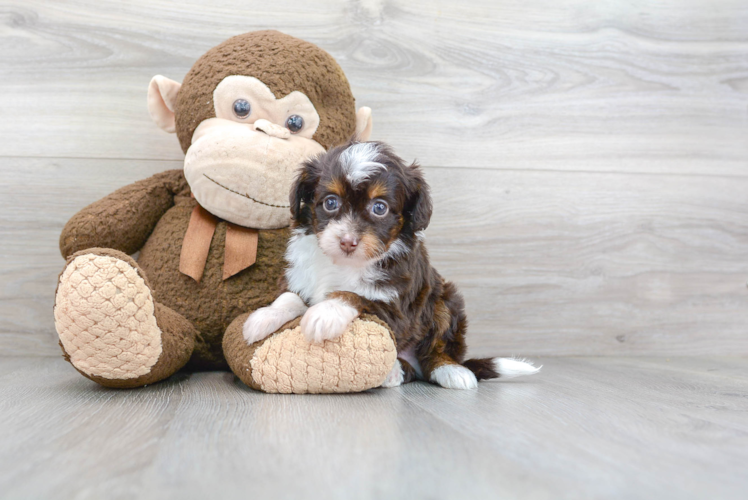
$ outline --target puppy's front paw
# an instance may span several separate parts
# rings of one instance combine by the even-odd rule
[[[477,388],[477,379],[471,370],[460,365],[454,364],[449,364],[437,367],[432,372],[430,378],[431,382],[435,383],[445,388],[454,389],[473,389]]]
[[[264,339],[268,336],[276,331],[284,324],[288,321],[286,312],[277,308],[270,306],[258,309],[249,316],[243,326],[243,336],[247,343],[251,344]]]
[[[343,334],[349,325],[355,318],[359,316],[359,311],[345,302],[339,299],[329,299],[310,307],[304,315],[301,321],[301,330],[305,337],[311,342],[321,343],[325,340],[331,340],[336,338]]]

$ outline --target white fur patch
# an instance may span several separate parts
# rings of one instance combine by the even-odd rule
[[[476,389],[478,383],[476,378],[472,371],[460,365],[452,364],[440,366],[433,370],[430,377],[432,382],[437,384],[444,388],[455,389]]]
[[[344,301],[339,299],[329,299],[321,302],[309,308],[303,317],[300,325],[302,334],[311,342],[321,343],[325,340],[331,340],[336,338],[343,334],[353,320],[359,316],[359,311]]]
[[[336,265],[329,256],[324,253],[320,247],[316,235],[305,235],[303,229],[296,229],[289,242],[285,256],[289,266],[285,272],[289,290],[295,292],[303,299],[312,305],[317,304],[324,300],[328,294],[334,291],[348,291],[373,301],[390,302],[397,298],[397,292],[393,288],[376,284],[385,277],[375,262],[362,267]]]
[[[269,306],[258,309],[249,316],[243,326],[243,335],[247,343],[251,344],[265,338],[276,331],[284,324],[302,315],[307,309],[307,307],[299,296],[294,293],[286,292],[281,295]]]
[[[330,257],[334,264],[342,266],[357,267],[361,268],[372,264],[366,256],[366,249],[360,240],[358,246],[350,254],[346,254],[341,248],[340,242],[343,237],[351,237],[355,232],[353,221],[349,215],[345,215],[339,220],[330,221],[325,228],[318,236],[318,243],[320,248],[326,255]]]
[[[493,361],[496,371],[500,374],[500,378],[506,379],[520,376],[537,374],[541,370],[542,366],[536,367],[531,363],[523,359],[507,358],[494,358]]]
[[[353,145],[345,150],[340,157],[341,163],[347,174],[347,180],[355,187],[366,180],[379,170],[387,170],[384,165],[376,161],[379,155],[379,151],[376,143],[359,143]]]
[[[381,387],[385,388],[389,388],[396,387],[402,385],[404,378],[404,372],[401,364],[399,360],[396,360],[395,364],[383,383],[382,383]]]

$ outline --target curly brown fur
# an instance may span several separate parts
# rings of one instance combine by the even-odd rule
[[[301,91],[311,100],[320,116],[320,125],[313,139],[326,148],[341,144],[354,134],[356,123],[355,102],[346,76],[332,56],[316,45],[284,34],[274,30],[261,30],[234,36],[206,52],[193,66],[185,77],[177,99],[176,129],[183,151],[189,148],[195,130],[200,123],[209,118],[215,117],[213,93],[217,85],[227,76],[236,75],[255,76],[268,86],[277,98],[281,98],[294,91]]]

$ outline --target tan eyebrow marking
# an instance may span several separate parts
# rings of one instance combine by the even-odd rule
[[[329,192],[331,192],[341,197],[343,197],[345,193],[345,185],[339,178],[335,178],[325,184],[325,186]]]
[[[385,197],[388,193],[387,187],[383,183],[377,182],[369,187],[368,192],[369,198],[371,199]]]

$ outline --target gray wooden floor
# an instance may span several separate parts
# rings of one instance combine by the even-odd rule
[[[178,375],[164,383],[133,391],[107,390],[81,377],[63,360],[56,358],[0,357],[0,499],[60,498],[95,499],[240,498],[405,498],[409,499],[496,498],[744,499],[748,490],[748,360],[733,358],[637,358],[603,357],[545,358],[542,374],[531,378],[481,384],[477,391],[450,391],[419,382],[395,389],[340,396],[287,396],[256,393],[224,372]]]

